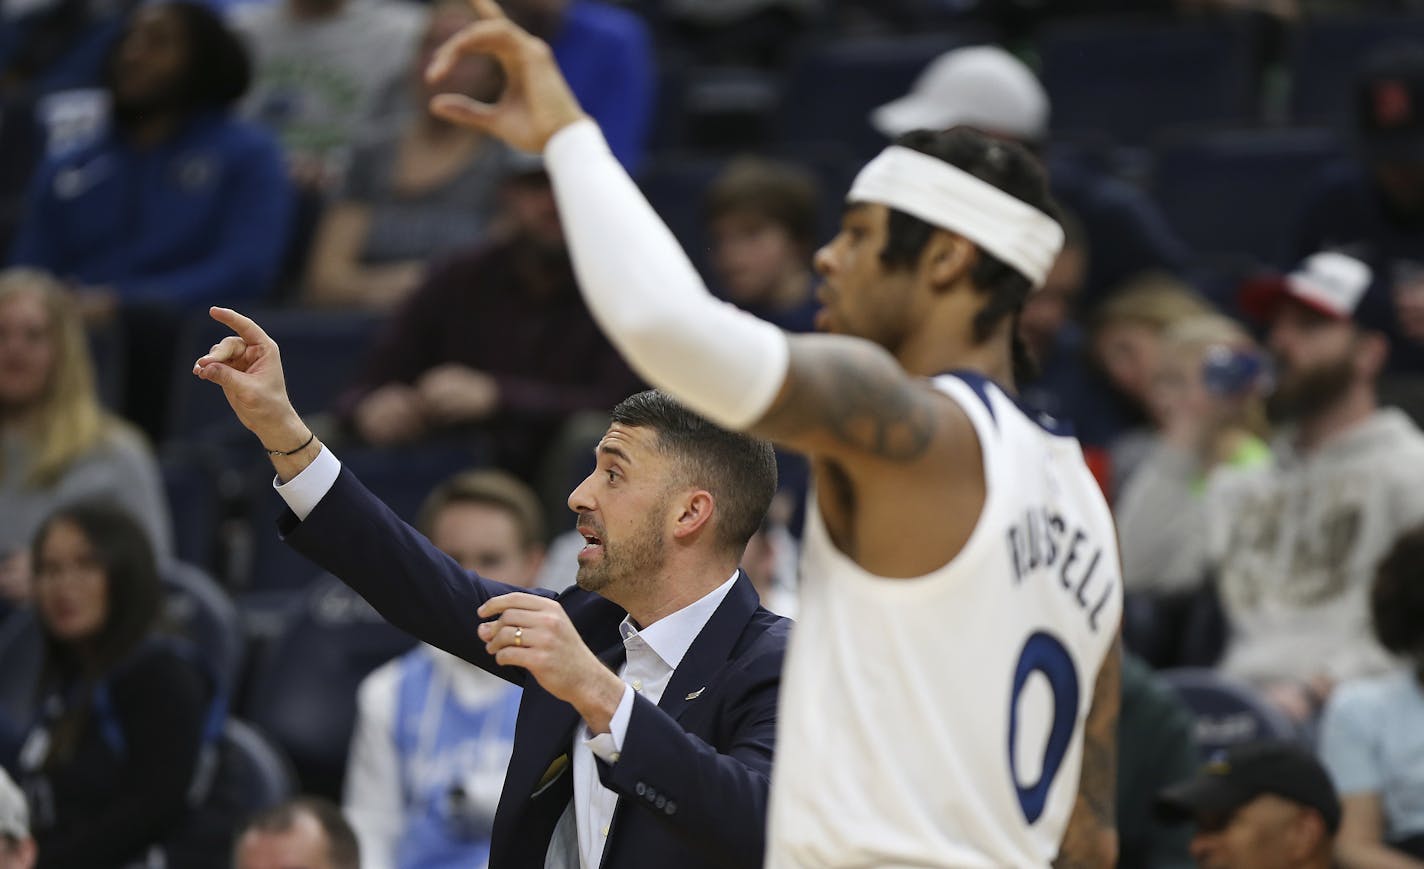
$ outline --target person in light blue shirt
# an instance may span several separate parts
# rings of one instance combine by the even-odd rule
[[[1320,754],[1342,797],[1343,815],[1336,853],[1344,869],[1381,866],[1424,866],[1424,821],[1424,530],[1424,526],[1403,535],[1379,566],[1371,596],[1375,631],[1383,647],[1404,659],[1408,666],[1390,674],[1348,682],[1335,689],[1325,710],[1320,733]]]
[[[344,807],[360,839],[363,869],[478,869],[488,861],[492,823],[512,750],[521,690],[436,647],[423,644],[372,673],[359,688],[357,723],[348,762]],[[532,586],[543,558],[543,518],[535,494],[515,478],[495,470],[462,472],[429,495],[417,524],[433,543],[467,569],[517,586]]]
[[[250,65],[239,40],[208,7],[190,2],[163,2],[140,7],[128,21],[108,65],[107,90],[111,99],[112,128],[97,140],[52,157],[33,178],[26,210],[10,256],[11,263],[44,269],[78,287],[92,320],[123,305],[140,302],[187,309],[260,297],[276,279],[286,247],[293,196],[277,145],[265,132],[234,119],[229,111],[249,85]]]

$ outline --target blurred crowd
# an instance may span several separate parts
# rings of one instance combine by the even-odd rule
[[[492,60],[465,59],[439,84],[422,76],[436,46],[475,19],[465,0],[5,0],[0,7],[0,764],[19,785],[0,775],[0,867],[269,866],[282,853],[324,867],[481,866],[511,744],[518,690],[383,623],[360,598],[277,543],[270,465],[190,363],[222,335],[205,315],[213,303],[256,314],[282,347],[296,407],[376,493],[465,567],[514,586],[567,587],[581,546],[565,498],[589,469],[610,408],[640,386],[583,307],[542,161],[430,114],[427,100],[445,90],[491,101],[504,85]],[[1018,387],[1027,406],[1072,425],[1117,514],[1127,599],[1119,780],[1120,866],[1424,866],[1424,343],[1424,3],[1353,0],[506,0],[508,13],[548,42],[577,96],[720,297],[792,332],[816,328],[814,250],[835,231],[847,183],[864,158],[906,131],[966,125],[1030,148],[1047,164],[1068,240],[1046,286],[1028,301],[1018,327],[1031,360]],[[768,608],[793,617],[805,464],[780,455],[781,492],[743,559]]]

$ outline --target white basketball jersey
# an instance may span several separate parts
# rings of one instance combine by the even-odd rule
[[[1075,439],[1049,432],[990,381],[974,375],[944,375],[934,385],[961,405],[976,427],[985,465],[986,497],[980,518],[961,552],[949,564],[920,578],[890,580],[867,573],[834,548],[812,496],[808,509],[799,609],[782,684],[770,813],[767,869],[858,867],[1043,867],[1056,857],[1078,792],[1084,728],[1100,666],[1116,638],[1121,610],[1121,574],[1112,515]],[[932,533],[933,515],[905,535]]]

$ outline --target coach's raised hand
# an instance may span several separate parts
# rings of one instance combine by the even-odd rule
[[[521,150],[540,153],[554,133],[586,117],[558,68],[550,47],[509,20],[495,0],[470,0],[480,19],[450,38],[437,51],[426,72],[427,79],[435,84],[446,76],[460,57],[475,54],[493,55],[504,71],[506,84],[500,99],[493,104],[482,103],[462,94],[442,93],[433,98],[430,105],[432,112],[452,122],[492,134]]]
[[[253,320],[233,310],[213,306],[209,315],[237,333],[225,338],[195,362],[193,373],[201,378],[218,384],[241,423],[257,436],[267,451],[291,454],[273,456],[279,475],[288,480],[302,469],[319,450],[319,446],[294,409],[287,394],[278,346]]]

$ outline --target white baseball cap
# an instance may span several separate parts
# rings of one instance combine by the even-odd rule
[[[25,796],[4,770],[0,768],[0,835],[6,835],[19,839],[26,839],[30,837],[29,824],[29,814]]]
[[[1050,107],[1046,91],[1030,69],[1010,53],[996,46],[986,45],[962,48],[947,52],[930,63],[916,80],[908,94],[873,110],[870,115],[871,124],[884,135],[892,138],[915,129],[941,130],[961,124],[1022,141],[1041,141],[1047,133]]]

